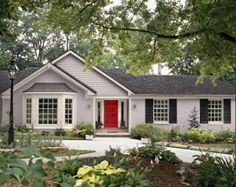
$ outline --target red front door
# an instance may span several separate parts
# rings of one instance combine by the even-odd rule
[[[104,128],[118,128],[118,100],[104,100]]]

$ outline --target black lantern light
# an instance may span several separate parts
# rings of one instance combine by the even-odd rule
[[[13,145],[14,147],[14,133],[13,116],[13,83],[16,78],[16,74],[19,69],[18,68],[16,64],[15,65],[15,61],[12,60],[8,67],[8,74],[10,81],[10,107],[9,122],[8,139],[8,145]]]

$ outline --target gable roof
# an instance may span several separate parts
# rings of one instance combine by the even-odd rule
[[[92,69],[97,72],[101,75],[106,78],[110,81],[112,82],[124,90],[128,92],[129,96],[132,92],[133,93],[130,89],[114,79],[99,68],[95,66],[94,66],[90,69]],[[62,59],[68,55],[71,55],[78,59],[78,60],[84,64],[85,64],[85,61],[83,57],[77,53],[72,50],[69,50],[51,62],[51,64],[56,65],[56,63],[60,61]]]
[[[196,84],[198,76],[196,75],[145,75],[137,76],[125,73],[125,70],[119,69],[110,69],[102,70],[119,82],[130,89],[136,94],[170,94],[193,95],[207,95],[205,94],[214,95],[235,95],[235,86],[231,83],[227,81],[223,80],[216,80],[216,86],[213,85],[210,79],[205,78],[202,84]]]
[[[68,79],[76,84],[80,87],[88,91],[93,94],[96,94],[96,91],[81,81],[72,76],[56,66],[49,63],[41,67],[36,69],[37,68],[27,68],[24,70],[18,72],[16,78],[16,79],[14,82],[15,86],[14,88],[18,87],[16,86],[20,87],[23,82],[23,85],[32,79],[36,76],[36,77],[44,72],[49,69],[51,69],[59,74],[61,74],[64,78]],[[1,70],[0,73],[0,93],[2,93],[10,88],[10,83],[7,70]],[[25,78],[27,77],[28,79]]]

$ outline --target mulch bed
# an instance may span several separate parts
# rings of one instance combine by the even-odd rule
[[[182,183],[181,177],[177,172],[181,167],[181,165],[174,165],[162,160],[157,164],[155,164],[151,171],[148,173],[147,178],[152,184],[155,187],[181,187],[192,186],[191,184],[187,184],[183,182]],[[188,167],[190,168],[190,164]]]

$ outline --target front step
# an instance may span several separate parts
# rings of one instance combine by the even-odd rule
[[[130,137],[130,133],[126,131],[128,130],[126,129],[100,129],[96,131],[96,136],[99,137]]]

